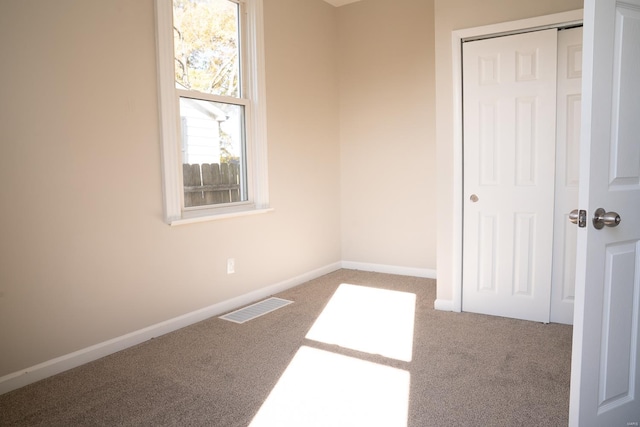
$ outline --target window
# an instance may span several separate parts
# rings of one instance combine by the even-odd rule
[[[172,225],[249,213],[256,213],[268,210],[266,158],[266,114],[265,109],[262,34],[262,0],[156,0],[156,15],[160,117],[161,123],[164,196],[166,221]]]

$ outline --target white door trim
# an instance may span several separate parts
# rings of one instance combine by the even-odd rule
[[[453,224],[453,286],[452,311],[460,312],[462,307],[462,242],[463,206],[462,202],[463,196],[462,192],[463,182],[462,130],[463,126],[462,113],[462,62],[461,45],[463,40],[494,35],[501,35],[554,26],[565,26],[573,24],[581,24],[584,10],[580,9],[561,13],[508,22],[466,29],[452,31],[453,107],[453,206],[454,219]]]

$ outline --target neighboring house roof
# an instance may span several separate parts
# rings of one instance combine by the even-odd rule
[[[225,122],[229,117],[225,112],[218,108],[211,102],[206,101],[187,98],[181,98],[181,102],[208,117],[210,117],[219,122]]]

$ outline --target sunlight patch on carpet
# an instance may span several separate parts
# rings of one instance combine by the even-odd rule
[[[348,284],[341,284],[306,336],[307,339],[335,345],[372,354],[377,354],[398,360],[409,362],[412,357],[416,295],[412,293]]]
[[[359,426],[376,427],[407,427],[410,385],[410,373],[407,371],[309,347],[302,346],[298,351],[263,405],[254,418],[249,427],[312,427],[316,426],[347,427]]]
[[[274,311],[287,305],[293,303],[293,301],[285,300],[280,298],[272,297],[259,302],[224,315],[219,317],[222,319],[241,324],[248,321]]]

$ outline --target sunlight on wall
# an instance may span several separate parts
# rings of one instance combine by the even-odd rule
[[[347,348],[409,362],[412,358],[415,307],[416,295],[410,293],[346,284],[341,284],[307,335],[307,339],[338,345]]]
[[[290,364],[251,423],[249,427],[265,427],[358,426],[407,427],[410,381],[410,373],[406,371],[325,351],[303,346],[298,351]]]

